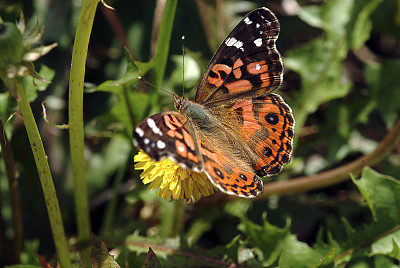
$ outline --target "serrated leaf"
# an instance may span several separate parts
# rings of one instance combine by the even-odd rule
[[[97,91],[101,91],[113,93],[123,93],[123,89],[130,87],[133,83],[138,81],[138,76],[144,76],[154,65],[154,59],[148,62],[144,62],[134,61],[128,51],[125,51],[125,58],[127,62],[127,68],[125,73],[123,77],[119,79],[115,80],[110,80],[106,81],[99,85],[96,89]]]
[[[288,222],[284,228],[280,228],[269,223],[266,218],[266,213],[263,216],[263,225],[261,226],[253,223],[245,219],[239,226],[240,230],[250,237],[249,243],[253,246],[258,247],[263,252],[262,263],[265,266],[269,266],[278,261],[280,267],[308,267],[320,259],[323,256],[319,252],[314,250],[305,243],[297,240],[296,236],[290,233],[290,223]]]
[[[151,247],[150,246],[148,252],[146,255],[145,259],[143,263],[142,268],[161,268],[163,267]]]
[[[6,121],[12,113],[16,104],[16,103],[15,99],[10,97],[10,93],[8,92],[4,93],[0,93],[0,117],[3,121],[4,125]],[[7,135],[10,139],[11,137],[10,133],[7,132]],[[5,125],[6,130],[8,131],[9,130],[8,127],[10,126]]]
[[[392,238],[392,242],[393,248],[389,255],[391,257],[399,261],[400,261],[400,249],[399,244],[400,242],[398,241],[396,242],[394,238]],[[399,238],[399,236],[396,237]]]
[[[334,259],[334,258],[336,254],[337,246],[329,250],[327,254],[321,259],[316,263],[311,266],[311,268],[328,268],[333,267],[335,266]]]
[[[350,176],[353,182],[357,185],[358,189],[364,198],[371,212],[372,216],[375,222],[377,220],[375,208],[374,208],[372,199],[371,198],[371,192],[370,192],[363,187],[361,183],[358,183],[355,176],[352,174],[350,174]]]
[[[350,19],[351,12],[354,4],[354,0],[349,0],[345,1],[339,0],[335,0],[331,1],[328,1],[324,4],[320,6],[313,5],[301,7],[299,11],[299,17],[304,21],[310,25],[324,30],[330,37],[335,39],[340,38],[341,35],[345,34],[345,27]]]
[[[400,208],[398,204],[400,204],[400,182],[392,177],[380,174],[368,167],[365,167],[359,180],[352,179],[366,200],[375,221],[380,220],[391,220],[397,223],[400,218]]]
[[[49,83],[48,82],[44,82],[34,78],[31,76],[23,76],[22,79],[24,89],[29,101],[32,102],[37,98],[38,92],[38,91],[42,91],[46,90],[49,85]],[[40,65],[40,71],[38,72],[39,76],[45,79],[45,80],[52,81],[55,75],[55,71],[52,69],[44,65]]]
[[[113,256],[108,253],[108,250],[106,246],[103,241],[100,240],[100,238],[93,234],[92,235],[91,241],[92,247],[92,251],[90,257],[93,261],[93,267],[96,268],[101,268],[105,267],[112,268],[118,268],[120,267],[116,261],[115,261]]]
[[[326,38],[317,38],[303,46],[289,52],[287,57],[284,62],[286,67],[293,70],[299,74],[301,78],[301,90],[298,95],[294,98],[292,105],[296,120],[300,124],[296,127],[301,127],[307,115],[313,112],[323,103],[347,95],[352,84],[344,78],[344,73],[342,65],[342,61],[347,53],[346,43],[341,40],[332,41]]]
[[[359,48],[367,41],[370,36],[371,31],[372,27],[372,22],[370,18],[371,13],[384,1],[382,0],[370,0],[362,2],[363,8],[359,12],[353,27],[350,29],[351,33],[351,42],[350,47],[355,50]]]
[[[371,247],[371,252],[370,256],[380,255],[384,255],[400,261],[400,250],[399,246],[400,242],[400,230],[399,230],[385,236],[378,240],[373,243]]]
[[[379,64],[366,64],[366,80],[368,84],[369,89],[372,94],[371,99],[382,116],[389,127],[392,127],[397,119],[400,108],[398,104],[398,100],[400,99],[400,85],[398,82],[398,73],[397,71],[400,67],[400,60],[386,60]]]

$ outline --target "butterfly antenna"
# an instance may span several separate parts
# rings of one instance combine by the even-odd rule
[[[153,87],[161,90],[171,95],[172,95],[174,94],[166,90],[151,83],[144,79],[143,77],[139,76],[137,78],[147,84]]]
[[[183,87],[182,92],[183,90],[182,96],[184,96],[184,89],[185,91],[184,84],[185,86],[184,79],[184,72],[185,68],[184,63],[184,56],[185,52],[184,45],[185,36],[182,36],[182,64],[183,68],[182,73],[183,82],[182,89]]]

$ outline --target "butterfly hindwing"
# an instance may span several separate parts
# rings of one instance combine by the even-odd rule
[[[204,171],[212,183],[221,191],[228,194],[249,198],[255,197],[263,191],[263,182],[256,176],[252,170],[241,167],[239,168],[237,163],[233,162],[231,157],[223,154],[223,150],[214,151],[209,149],[206,144],[200,144],[200,152],[204,160]]]
[[[267,95],[245,100],[237,103],[231,107],[237,118],[240,128],[240,137],[250,146],[250,150],[257,153],[257,157],[252,165],[258,176],[275,175],[279,173],[284,165],[290,161],[293,143],[294,131],[294,119],[292,115],[290,107],[286,104],[280,96],[276,94],[269,94]]]
[[[199,85],[195,100],[196,102],[206,104],[216,102],[241,95],[256,96],[269,93],[280,85],[282,81],[282,76],[283,66],[280,55],[275,46],[275,42],[279,34],[280,28],[279,22],[273,13],[268,8],[261,8],[253,11],[246,16],[232,31],[224,41],[213,57],[202,78]]]

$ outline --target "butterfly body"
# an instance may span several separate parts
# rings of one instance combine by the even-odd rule
[[[258,178],[277,174],[290,159],[292,148],[294,121],[290,108],[280,96],[271,92],[281,84],[283,67],[280,55],[274,45],[279,33],[279,22],[271,11],[264,7],[250,12],[227,37],[212,59],[200,82],[194,102],[173,93],[176,112],[165,112],[154,115],[146,119],[137,126],[134,132],[135,141],[151,158],[157,161],[167,158],[190,170],[205,173],[213,184],[221,191],[243,197],[254,197],[263,191],[263,182]]]

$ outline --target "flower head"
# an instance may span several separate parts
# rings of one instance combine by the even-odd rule
[[[141,150],[134,158],[136,170],[143,170],[140,177],[144,184],[150,183],[149,189],[152,191],[159,186],[158,196],[168,199],[178,199],[183,198],[188,199],[197,200],[202,196],[200,195],[207,196],[213,194],[213,186],[212,184],[204,173],[198,173],[185,169],[168,159],[163,160],[158,162],[153,160]]]

